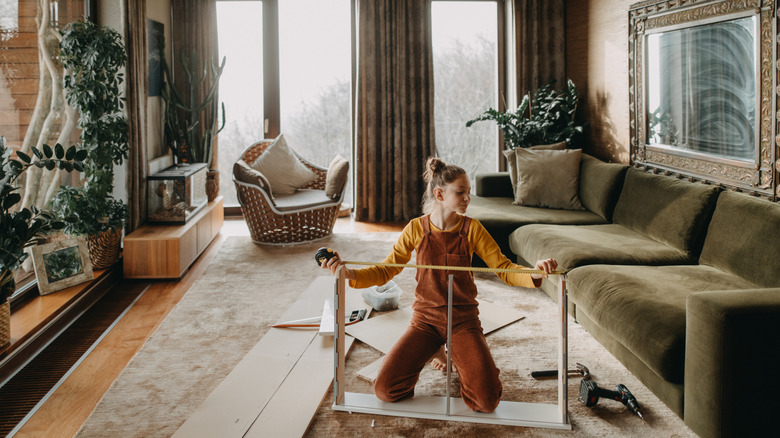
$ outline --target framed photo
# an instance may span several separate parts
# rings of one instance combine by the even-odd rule
[[[44,295],[91,280],[94,276],[86,240],[82,237],[75,237],[31,247],[34,267],[40,294]]]

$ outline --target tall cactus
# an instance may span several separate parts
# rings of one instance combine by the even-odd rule
[[[162,91],[162,96],[166,104],[165,131],[165,141],[182,161],[195,162],[203,162],[211,165],[213,150],[213,138],[225,127],[225,112],[224,103],[221,104],[221,127],[217,125],[218,104],[216,99],[219,81],[224,69],[226,58],[224,57],[218,67],[213,59],[210,63],[212,81],[203,99],[198,101],[198,90],[209,77],[207,69],[206,61],[199,62],[197,51],[193,50],[189,59],[183,52],[180,57],[180,63],[185,73],[189,90],[188,103],[180,96],[173,83],[173,78],[164,56],[161,57],[166,82]],[[201,117],[205,117],[204,123],[200,124]],[[186,148],[181,147],[186,144]]]

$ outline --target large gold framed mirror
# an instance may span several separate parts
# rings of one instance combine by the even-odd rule
[[[699,0],[648,1],[632,5],[629,11],[630,28],[629,43],[631,150],[631,164],[660,172],[732,188],[776,200],[778,196],[776,167],[778,158],[777,141],[777,80],[774,1]]]

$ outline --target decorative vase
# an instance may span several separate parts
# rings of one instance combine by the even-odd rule
[[[87,236],[86,240],[89,252],[93,270],[105,269],[113,265],[118,260],[122,235],[122,228],[115,229],[104,231],[94,235]]]
[[[219,194],[219,171],[216,169],[209,169],[207,174],[206,187],[206,191],[208,202],[212,202]]]
[[[1,278],[8,278],[0,286],[0,299],[2,300],[2,304],[0,304],[0,352],[10,344],[10,303],[7,298],[15,292],[15,281],[12,273],[8,272],[4,275],[0,277]]]

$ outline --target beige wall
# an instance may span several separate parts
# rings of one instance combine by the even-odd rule
[[[637,0],[566,0],[566,27],[567,75],[577,86],[581,96],[579,114],[589,125],[585,151],[605,160],[628,163],[629,159],[629,95],[628,72],[628,8]]]

